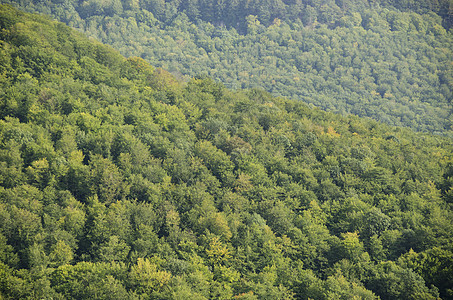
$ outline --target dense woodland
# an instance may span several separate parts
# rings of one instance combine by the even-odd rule
[[[185,82],[137,57],[125,58],[114,50],[46,17],[26,14],[6,5],[0,8],[0,299],[377,299],[453,299],[453,142],[450,138],[419,133],[352,116],[343,116],[312,108],[301,102],[277,97],[258,89],[232,91],[211,78],[200,76]]]
[[[391,125],[404,126],[420,131],[451,135],[452,126],[453,72],[453,37],[451,32],[453,5],[449,0],[366,1],[330,0],[255,1],[185,0],[132,0],[80,1],[70,0],[24,1],[1,0],[31,11],[50,15],[102,42],[111,45],[126,57],[137,56],[187,81],[199,75],[207,75],[231,89],[262,88],[275,95],[301,100],[331,112],[369,117]]]

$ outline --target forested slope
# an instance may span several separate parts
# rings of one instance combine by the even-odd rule
[[[346,117],[311,108],[302,102],[278,98],[257,89],[231,91],[208,77],[195,78],[186,83],[136,57],[126,59],[113,50],[45,17],[22,13],[8,6],[0,7],[0,299],[272,299],[425,299],[452,299],[453,233],[453,144],[451,139],[419,133],[352,116]]]
[[[449,1],[304,1],[158,1],[116,1],[10,1],[27,10],[48,14],[119,50],[124,56],[138,56],[183,78],[205,74],[233,89],[260,87],[278,96],[301,100],[332,112],[365,116],[393,125],[410,127],[416,130],[451,135],[452,124],[453,52],[452,31],[447,31],[451,24],[452,8]]]

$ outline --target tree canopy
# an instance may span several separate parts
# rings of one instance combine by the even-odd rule
[[[46,17],[25,13],[3,4],[0,13],[0,297],[4,299],[232,299],[447,299],[452,297],[453,223],[453,144],[451,138],[421,133],[354,116],[343,116],[311,107],[302,102],[274,96],[260,89],[231,90],[208,76],[199,76],[185,82],[137,57],[125,58],[116,51]]]
[[[451,135],[452,124],[453,52],[451,24],[452,7],[449,0],[403,1],[326,1],[284,1],[280,0],[256,1],[208,1],[204,0],[162,1],[63,1],[10,1],[26,10],[50,15],[102,42],[111,45],[127,57],[135,56],[143,58],[155,66],[164,68],[176,76],[188,80],[200,75],[207,75],[231,89],[262,88],[275,95],[301,100],[331,112],[369,117],[391,125],[410,127],[419,131]]]

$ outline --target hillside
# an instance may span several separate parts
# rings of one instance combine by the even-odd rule
[[[408,127],[420,131],[451,135],[452,126],[453,52],[452,31],[447,31],[451,24],[451,9],[446,1],[373,1],[372,5],[365,1],[235,1],[66,1],[63,7],[60,1],[11,1],[16,5],[33,12],[48,14],[117,49],[125,56],[138,56],[187,80],[203,73],[232,89],[261,87],[275,95],[301,100],[331,112],[369,117],[392,125]]]
[[[341,116],[310,107],[302,102],[275,97],[259,89],[232,90],[208,77],[198,77],[185,82],[135,56],[127,59],[114,50],[46,17],[23,13],[9,6],[0,6],[0,299],[11,299],[380,299],[452,299],[453,253],[453,142],[449,138],[419,133],[352,116]]]

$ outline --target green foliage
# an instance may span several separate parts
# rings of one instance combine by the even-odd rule
[[[232,91],[209,77],[200,76],[185,82],[137,57],[126,59],[114,51],[46,18],[19,12],[8,6],[0,6],[1,42],[0,73],[0,299],[315,299],[431,299],[451,297],[453,211],[451,197],[453,143],[450,138],[419,133],[352,116],[337,115],[312,108],[301,102],[278,98],[258,89]],[[146,4],[158,18],[175,11],[175,3],[157,2],[92,2],[77,4],[85,14],[118,14]],[[256,31],[277,30],[272,38],[291,45],[279,28],[284,22],[275,21],[272,28],[264,28],[251,16]],[[324,6],[321,16],[325,22],[332,22],[337,8]],[[386,26],[370,15],[366,24],[378,31]],[[358,26],[358,16],[353,14],[341,21],[353,28]],[[407,24],[393,18],[388,25],[406,30]],[[181,16],[178,27],[188,25]],[[193,2],[187,9],[196,14]],[[201,22],[207,31],[216,29]],[[323,68],[321,59],[317,68]]]
[[[66,63],[62,57],[46,50],[45,39],[79,64],[69,63],[78,78],[85,78],[97,83],[116,84],[103,65],[122,69],[121,76],[128,79],[143,79],[139,89],[149,85],[157,89],[162,85],[173,85],[172,78],[165,69],[180,78],[188,79],[204,73],[232,89],[261,87],[275,95],[300,100],[332,112],[372,118],[388,124],[439,134],[451,134],[452,62],[452,10],[450,0],[402,1],[305,1],[196,1],[192,0],[176,1],[163,0],[147,1],[105,1],[98,5],[95,1],[67,2],[64,11],[59,0],[46,2],[46,7],[38,1],[12,3],[30,11],[48,14],[119,50],[122,54],[131,57],[121,66],[121,59],[109,49],[80,42],[74,47],[75,38],[65,39],[60,25],[55,35],[34,31],[33,27],[14,22],[14,11],[4,15],[5,36],[14,37],[14,44],[22,46],[8,62],[14,69],[40,75],[53,71],[54,65]],[[23,104],[8,101],[3,107],[14,111],[24,119],[34,100],[29,97]],[[170,103],[175,103],[176,89],[166,88],[165,96]],[[158,68],[146,69],[143,58]],[[269,121],[269,116],[263,116],[263,122]],[[8,47],[1,50],[8,53]],[[48,33],[55,29],[47,28]]]
[[[440,296],[448,299],[452,294],[451,284],[452,284],[452,265],[453,256],[451,251],[435,247],[419,253],[412,251],[412,250],[402,256],[399,261],[403,266],[411,268],[421,276],[422,276],[427,284],[434,284],[439,290]]]

